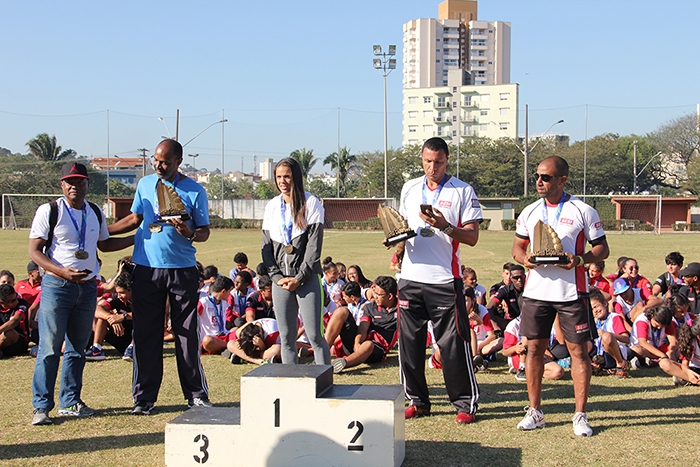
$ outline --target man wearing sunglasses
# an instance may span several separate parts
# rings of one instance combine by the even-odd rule
[[[539,163],[535,179],[537,192],[541,199],[525,208],[518,217],[512,255],[515,260],[529,270],[521,306],[521,332],[528,340],[526,371],[529,402],[525,416],[518,426],[519,430],[532,430],[545,427],[544,415],[541,410],[541,389],[544,366],[544,353],[547,348],[554,319],[558,316],[572,361],[571,372],[574,385],[576,412],[573,418],[574,433],[578,436],[591,436],[593,432],[588,424],[585,412],[591,377],[591,364],[587,349],[588,342],[596,338],[596,328],[588,296],[588,284],[584,264],[602,261],[608,257],[609,249],[598,213],[593,208],[563,190],[570,170],[567,163],[562,157],[552,156]],[[529,245],[533,237],[535,228],[539,220],[551,226],[560,238],[568,263],[543,265],[533,263],[534,256]],[[585,242],[591,243],[590,251],[585,251]]]

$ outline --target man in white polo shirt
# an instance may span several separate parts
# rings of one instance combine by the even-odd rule
[[[419,235],[406,241],[399,290],[399,347],[402,378],[410,404],[404,412],[407,419],[430,415],[430,401],[425,375],[425,346],[428,321],[432,321],[435,337],[441,351],[445,384],[450,400],[458,411],[456,421],[461,424],[474,423],[479,395],[472,362],[468,316],[465,303],[459,256],[460,242],[472,246],[477,244],[482,213],[476,194],[470,185],[446,173],[449,150],[444,140],[436,137],[425,141],[422,151],[422,160],[425,176],[408,181],[402,189],[400,212],[407,220],[408,224]]]
[[[600,219],[595,209],[563,190],[569,171],[568,163],[561,157],[554,156],[541,161],[535,175],[537,192],[541,199],[525,208],[518,217],[512,255],[515,261],[524,265],[529,271],[522,297],[521,312],[521,333],[527,340],[526,373],[529,401],[525,417],[518,425],[519,430],[531,430],[544,427],[544,416],[541,410],[541,387],[544,368],[544,353],[548,346],[553,322],[558,316],[572,361],[571,370],[574,388],[576,410],[573,420],[574,433],[579,436],[592,436],[585,412],[591,377],[591,364],[587,348],[589,342],[598,336],[588,297],[588,281],[584,265],[604,260],[608,257],[609,250]],[[559,237],[564,252],[568,260],[567,264],[534,264],[534,252],[528,251],[536,226],[540,220],[552,227]],[[590,251],[585,251],[587,241],[591,246]]]

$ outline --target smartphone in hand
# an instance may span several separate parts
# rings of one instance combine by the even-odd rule
[[[420,207],[421,212],[425,215],[427,216],[431,216],[434,214],[433,211],[432,205],[428,204],[421,204]]]

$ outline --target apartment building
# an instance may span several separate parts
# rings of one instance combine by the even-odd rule
[[[443,137],[448,143],[454,144],[466,137],[484,137],[497,139],[505,137],[515,139],[518,133],[518,111],[519,91],[518,84],[488,85],[462,85],[464,71],[454,70],[448,74],[448,86],[417,88],[404,88],[403,95],[402,146],[421,144],[427,139],[434,136]]]

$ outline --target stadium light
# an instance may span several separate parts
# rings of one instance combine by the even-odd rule
[[[384,88],[384,199],[388,198],[388,160],[387,137],[387,101],[386,78],[396,67],[396,61],[393,57],[396,53],[396,45],[389,45],[388,52],[384,53],[383,54],[381,45],[373,45],[373,51],[374,55],[382,58],[373,58],[373,67],[382,73]]]

